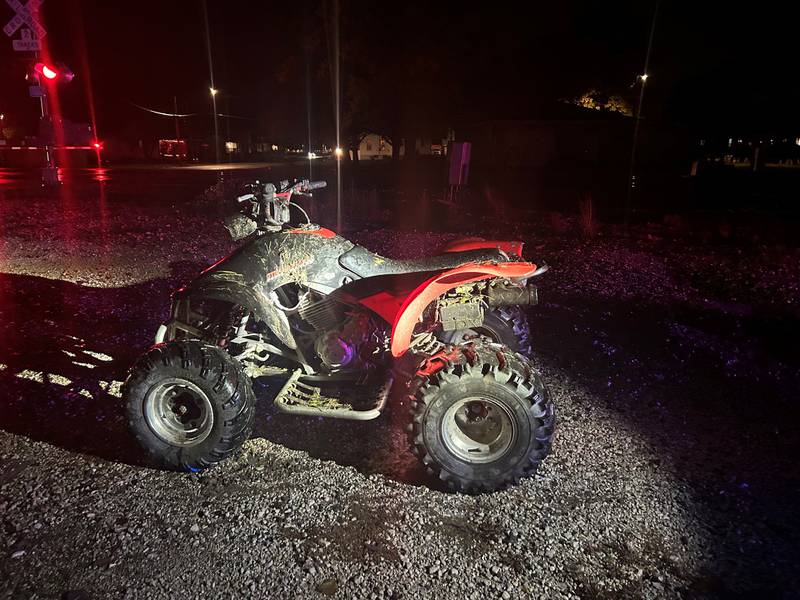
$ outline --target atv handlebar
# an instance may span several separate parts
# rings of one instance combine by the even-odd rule
[[[305,216],[308,222],[308,216],[303,209],[292,201],[292,195],[305,196],[312,196],[311,191],[327,187],[326,181],[311,181],[304,179],[291,183],[287,180],[281,181],[277,186],[271,183],[264,183],[257,181],[248,185],[249,192],[237,197],[237,203],[241,204],[248,203],[239,210],[246,218],[255,223],[258,229],[267,231],[280,230],[284,224],[290,222],[290,206],[296,206]]]
[[[240,203],[248,201],[259,201],[259,196],[262,200],[271,201],[278,199],[289,200],[293,194],[304,195],[309,195],[310,191],[327,187],[327,182],[322,180],[316,181],[300,180],[290,185],[288,181],[280,182],[279,187],[280,191],[276,191],[276,186],[269,183],[262,183],[257,181],[253,184],[249,184],[254,191],[237,197],[237,202]]]
[[[327,186],[326,181],[318,181],[300,180],[289,186],[288,180],[280,183],[280,191],[274,195],[280,198],[290,198],[292,194],[304,195],[308,195],[311,190],[323,188]]]

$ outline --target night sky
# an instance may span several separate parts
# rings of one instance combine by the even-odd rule
[[[341,0],[342,83],[345,100],[356,98],[351,107],[369,126],[382,127],[396,113],[406,122],[440,126],[492,118],[538,118],[552,102],[595,87],[634,98],[636,74],[642,71],[655,2],[529,3],[384,3]],[[800,123],[796,115],[800,100],[795,39],[798,10],[790,4],[681,3],[662,1],[658,13],[644,116],[698,131],[793,132]],[[89,120],[88,86],[91,81],[99,131],[116,134],[171,127],[168,119],[145,114],[130,103],[170,112],[176,95],[181,113],[210,114],[209,73],[201,1],[131,2],[47,0],[42,9],[52,56],[68,64],[78,76],[60,91],[64,115],[74,120]],[[251,119],[237,121],[266,136],[300,144],[308,137],[308,96],[315,137],[332,135],[331,78],[328,70],[332,5],[313,2],[210,2],[208,8],[216,87],[220,89],[218,111]],[[0,42],[0,111],[25,128],[35,124],[36,105],[26,94],[24,54],[13,52],[8,38]],[[13,12],[3,3],[0,19],[8,22]],[[203,117],[197,117],[189,127],[202,128]]]

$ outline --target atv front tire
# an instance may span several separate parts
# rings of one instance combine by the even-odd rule
[[[480,340],[447,350],[444,356],[433,357],[422,364],[412,385],[410,434],[412,449],[431,473],[447,483],[452,489],[469,493],[491,492],[518,483],[521,478],[532,476],[549,451],[554,429],[554,406],[541,380],[524,358],[501,345]]]
[[[234,454],[251,435],[255,408],[255,398],[250,381],[240,365],[224,349],[196,340],[177,340],[155,346],[141,357],[133,367],[123,387],[123,394],[129,427],[145,451],[161,466],[175,470],[196,472],[210,467]]]

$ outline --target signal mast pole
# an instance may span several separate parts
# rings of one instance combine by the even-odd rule
[[[58,172],[53,151],[50,143],[50,139],[46,139],[44,144],[45,158],[45,166],[42,171],[42,185],[45,187],[50,186],[54,186],[58,184]],[[41,122],[46,123],[50,116],[47,92],[41,81],[39,74],[34,69],[33,74],[33,80],[35,85],[40,91],[39,100],[40,106]],[[39,63],[39,52],[34,52],[34,62]],[[51,126],[51,132],[54,130]]]

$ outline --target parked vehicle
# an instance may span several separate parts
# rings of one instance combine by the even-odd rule
[[[273,400],[279,410],[298,415],[358,420],[377,419],[385,409],[393,386],[409,407],[407,423],[411,449],[430,470],[456,490],[476,492],[497,490],[533,474],[549,450],[554,426],[554,408],[544,384],[524,354],[530,351],[528,325],[521,307],[537,303],[537,289],[528,282],[547,269],[522,259],[522,243],[469,238],[450,244],[441,255],[415,260],[397,260],[379,256],[312,222],[295,200],[326,184],[304,180],[276,185],[255,182],[237,200],[242,211],[225,223],[233,238],[246,242],[173,295],[170,319],[158,329],[155,345],[138,360],[123,385],[129,425],[144,449],[162,466],[185,471],[203,471],[235,453],[251,433],[255,410],[252,378],[282,374],[289,377]],[[305,224],[289,226],[291,209],[305,215]]]

